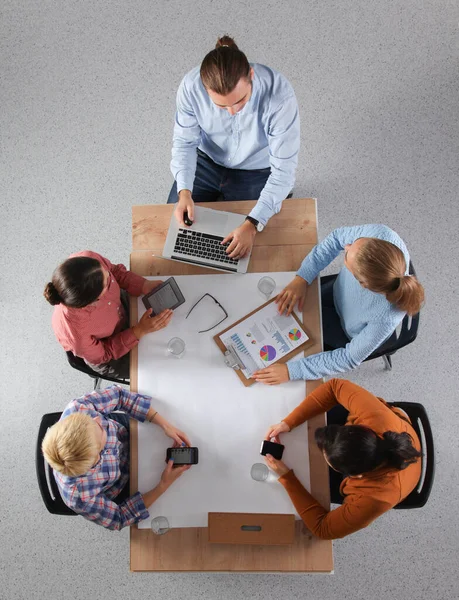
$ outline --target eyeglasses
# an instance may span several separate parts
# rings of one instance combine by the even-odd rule
[[[210,294],[209,293],[205,293],[191,308],[186,316],[186,320],[188,317],[197,305],[207,296],[209,296],[218,306],[223,312],[225,316],[219,321],[216,324],[209,328],[204,330],[198,331],[198,333],[202,333],[207,332],[215,328],[216,327],[225,320],[228,316],[228,314],[224,308],[218,301],[217,299]]]

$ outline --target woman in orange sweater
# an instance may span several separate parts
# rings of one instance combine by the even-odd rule
[[[268,466],[280,476],[279,481],[286,489],[298,513],[310,531],[319,538],[326,539],[341,538],[367,526],[379,516],[401,502],[416,486],[421,476],[420,441],[404,412],[389,405],[359,386],[346,380],[333,379],[320,386],[281,422],[269,428],[265,438],[279,442],[279,436],[317,415],[330,410],[339,405],[349,413],[345,425],[330,425],[317,429],[315,433],[316,442],[328,465],[344,477],[340,486],[340,492],[344,499],[340,507],[331,511],[326,510],[302,485],[288,466],[269,455],[265,458]]]

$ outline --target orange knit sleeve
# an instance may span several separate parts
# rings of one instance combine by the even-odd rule
[[[337,400],[343,407],[349,411],[348,424],[359,425],[363,425],[373,428],[378,432],[383,426],[383,431],[387,431],[398,425],[399,419],[385,402],[360,386],[347,380],[334,379],[329,382],[332,384],[332,390]]]
[[[342,506],[332,511],[327,511],[303,486],[296,477],[292,469],[285,475],[278,480],[286,490],[299,515],[312,534],[322,539],[335,539],[344,537],[366,527],[379,516],[390,509],[392,505],[367,497],[356,495],[358,494],[346,496]]]
[[[349,411],[351,419],[357,419],[361,420],[368,416],[380,411],[386,413],[391,410],[378,398],[363,388],[347,380],[334,378],[323,384],[306,397],[304,401],[287,416],[283,421],[287,423],[291,429],[301,424],[317,415],[328,411],[339,403]]]
[[[333,390],[333,382],[338,380],[331,380],[322,384],[306,397],[304,401],[289,414],[283,421],[292,429],[298,426],[317,415],[327,411],[337,404],[336,396]]]

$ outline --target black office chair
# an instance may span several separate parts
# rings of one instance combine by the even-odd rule
[[[416,488],[401,502],[393,508],[397,509],[404,509],[421,508],[427,503],[433,484],[435,472],[435,460],[433,436],[429,420],[424,407],[420,403],[406,402],[388,403],[393,406],[401,409],[407,414],[416,433],[421,443],[422,461],[421,477]],[[343,498],[338,490],[343,477],[335,471],[329,468],[330,492],[333,503],[342,504]],[[334,414],[333,423],[345,425],[348,413],[342,406],[338,406]]]
[[[395,330],[393,334],[376,350],[368,357],[363,362],[382,357],[384,361],[387,370],[392,370],[392,364],[391,356],[400,349],[414,342],[417,336],[419,326],[420,312],[413,316],[406,315],[402,321],[400,330]],[[334,274],[329,276],[321,277],[321,287],[329,284],[337,278],[338,274]],[[409,274],[416,275],[412,262],[410,261]]]
[[[94,390],[99,389],[101,380],[104,380],[112,382],[127,385],[131,384],[129,379],[117,378],[99,374],[88,366],[86,362],[81,358],[74,355],[71,351],[67,351],[66,353],[68,361],[71,367],[75,369],[88,375],[95,380],[94,383]]]
[[[423,405],[411,402],[396,402],[390,404],[401,409],[407,414],[416,433],[421,443],[422,459],[422,468],[421,477],[417,487],[400,503],[393,508],[398,509],[421,508],[426,504],[430,495],[434,479],[435,471],[435,460],[433,436],[428,416]]]
[[[62,515],[76,515],[76,513],[65,504],[62,499],[51,468],[45,460],[41,450],[41,445],[48,428],[55,424],[61,418],[62,412],[45,414],[42,418],[39,429],[36,446],[36,453],[35,462],[37,478],[40,491],[43,501],[47,509],[51,514]]]

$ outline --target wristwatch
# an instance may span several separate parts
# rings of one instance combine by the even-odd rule
[[[257,232],[262,232],[264,228],[264,224],[263,226],[259,221],[254,218],[250,216],[246,216],[245,220],[250,222],[255,228]]]

